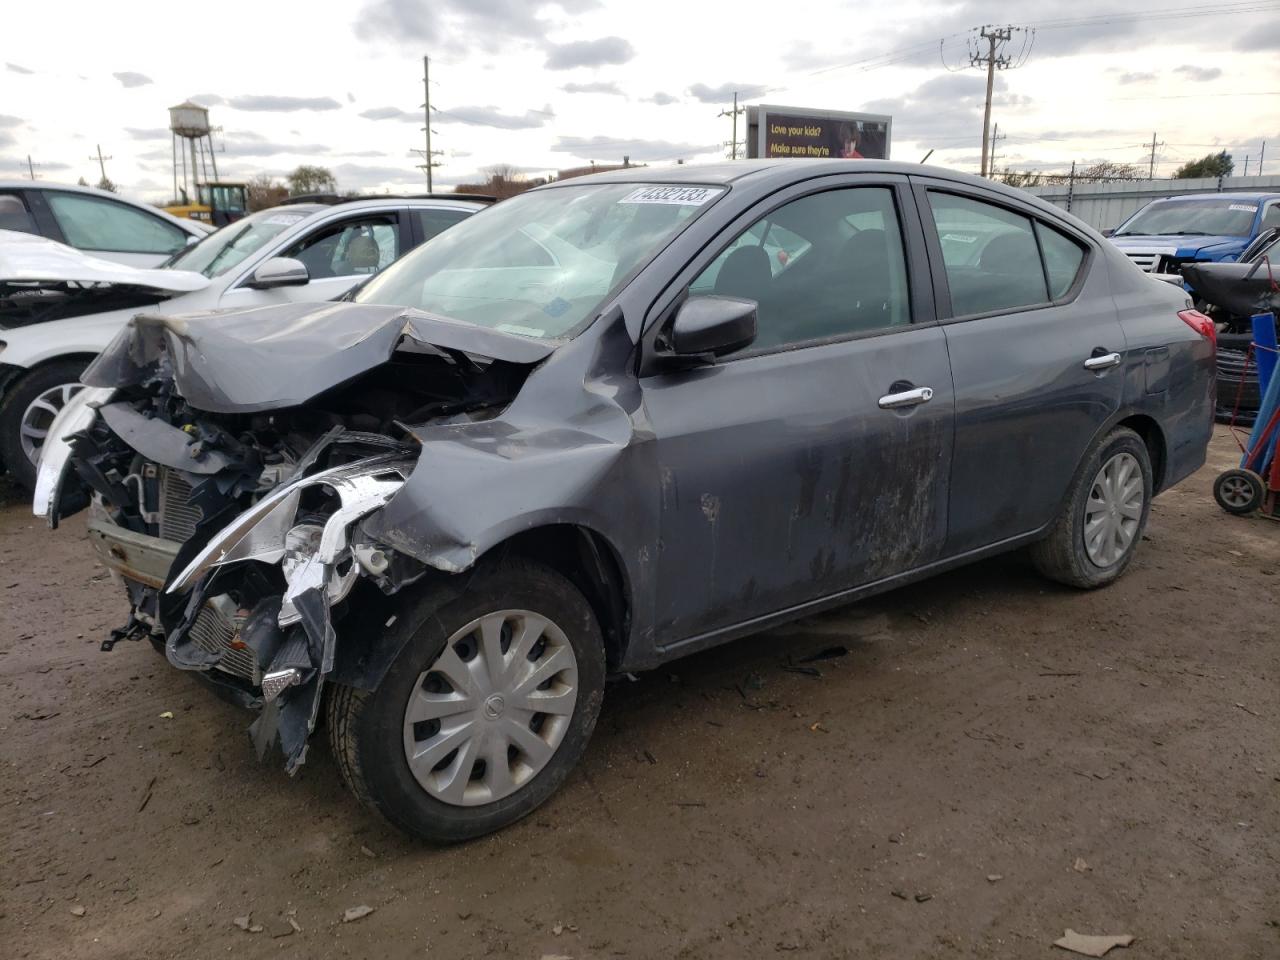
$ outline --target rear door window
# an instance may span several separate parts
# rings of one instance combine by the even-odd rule
[[[171,254],[184,248],[189,234],[158,216],[116,201],[93,195],[51,191],[45,195],[51,211],[68,244],[81,250],[126,253]]]
[[[948,193],[929,191],[929,200],[942,253],[954,314],[960,316],[985,313],[1048,302],[1050,298],[1032,220],[995,205]]]
[[[421,238],[420,242],[427,242],[440,233],[471,215],[472,211],[453,209],[425,209],[417,208],[411,210],[410,214],[416,222]]]

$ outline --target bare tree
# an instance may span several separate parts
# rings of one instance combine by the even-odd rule
[[[289,188],[266,173],[256,175],[247,181],[248,207],[249,213],[278,205],[289,196]]]

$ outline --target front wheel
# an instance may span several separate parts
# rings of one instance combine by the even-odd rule
[[[52,421],[69,399],[82,388],[80,378],[87,364],[77,360],[61,360],[49,363],[21,376],[8,387],[0,404],[0,459],[16,481],[29,490],[34,489],[37,463]]]
[[[476,575],[462,594],[443,601],[429,590],[410,599],[397,619],[410,626],[408,640],[375,691],[336,686],[329,700],[328,726],[331,746],[345,780],[356,796],[405,832],[438,844],[465,840],[500,829],[531,813],[562,784],[584,751],[600,711],[606,666],[601,634],[589,603],[568,580],[544,566],[513,560]]]
[[[1090,453],[1074,481],[1062,509],[1047,538],[1031,546],[1031,559],[1043,575],[1070,586],[1088,589],[1106,585],[1117,579],[1129,565],[1147,522],[1153,490],[1153,477],[1148,449],[1140,436],[1131,429],[1120,427],[1112,431]]]

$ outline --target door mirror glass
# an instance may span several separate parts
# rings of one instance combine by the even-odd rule
[[[692,357],[718,357],[737,351],[751,344],[756,335],[757,305],[753,300],[723,296],[692,296],[683,303],[675,316],[670,333],[670,349],[674,355]]]
[[[285,257],[275,257],[267,260],[256,269],[248,286],[254,289],[271,289],[281,287],[306,285],[309,281],[310,277],[307,267],[298,260]]]

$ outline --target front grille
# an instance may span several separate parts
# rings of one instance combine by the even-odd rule
[[[201,649],[211,653],[221,653],[222,657],[215,668],[259,685],[261,681],[256,658],[252,650],[244,647],[238,649],[232,645],[237,639],[245,617],[239,615],[234,601],[226,594],[208,600],[189,631],[190,639]]]
[[[1158,253],[1136,252],[1128,252],[1127,255],[1137,266],[1145,272],[1163,272],[1157,269],[1160,265],[1164,255]]]
[[[182,544],[195,533],[196,526],[203,517],[203,509],[190,503],[192,488],[178,472],[166,467],[161,467],[159,482],[160,501],[159,506],[158,535],[163,539]]]

